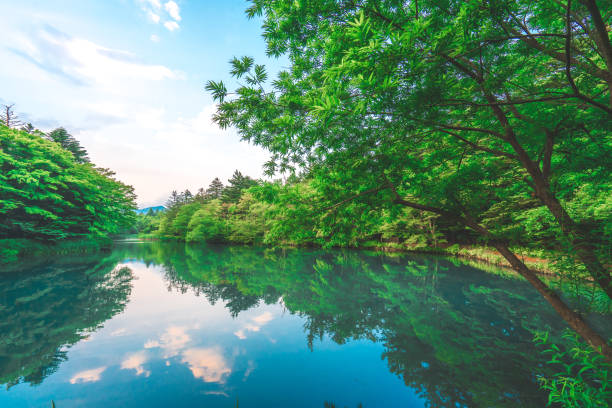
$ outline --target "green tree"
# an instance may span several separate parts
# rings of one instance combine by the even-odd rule
[[[244,244],[261,244],[268,229],[267,225],[269,205],[259,201],[249,192],[244,192],[238,203],[229,208],[230,217],[228,219],[229,236],[228,239],[233,242]]]
[[[223,192],[224,186],[220,179],[216,177],[215,177],[206,190],[206,197],[212,199],[220,199]]]
[[[226,240],[227,230],[226,220],[223,219],[221,202],[217,199],[212,199],[198,209],[190,218],[186,234],[184,240],[188,242],[222,242]]]
[[[184,205],[180,207],[176,215],[172,221],[172,228],[170,234],[174,237],[179,239],[184,240],[187,234],[189,224],[191,219],[195,212],[199,210],[201,206],[201,204],[197,202],[193,202]]]
[[[243,191],[253,186],[257,185],[257,181],[253,179],[248,176],[244,176],[240,171],[236,170],[228,181],[229,185],[224,188],[221,197],[222,202],[227,203],[237,203],[241,196]]]
[[[133,223],[135,216],[135,196],[132,187],[124,184],[114,178],[114,173],[108,169],[98,168],[88,163],[79,163],[72,154],[58,145],[38,136],[0,126],[0,238],[20,238],[44,240],[54,240],[83,237],[102,237],[119,232]]]
[[[175,190],[173,190],[165,204],[166,208],[170,209],[171,210],[180,205],[181,203],[180,197],[178,192]]]
[[[28,124],[23,125],[21,129],[23,131],[27,133],[31,134],[36,130],[34,126],[30,123],[26,123]]]
[[[265,68],[247,57],[232,60],[232,75],[245,83],[230,95],[223,83],[210,81],[206,87],[220,103],[215,119],[221,127],[235,126],[243,138],[272,151],[268,172],[307,168],[326,202],[318,210],[337,212],[339,207],[350,207],[356,222],[368,223],[367,207],[382,207],[396,212],[398,205],[435,214],[446,222],[470,229],[495,248],[526,279],[588,343],[612,360],[611,346],[511,251],[508,245],[521,229],[515,227],[525,216],[541,230],[550,230],[554,245],[574,260],[612,298],[610,271],[602,266],[609,261],[609,211],[597,215],[593,208],[602,202],[575,201],[576,182],[589,187],[596,198],[610,186],[612,142],[610,138],[612,54],[605,24],[612,16],[593,0],[574,2],[495,0],[487,2],[367,0],[340,3],[330,0],[308,2],[254,0],[247,14],[264,16],[264,34],[270,55],[287,55],[291,64],[269,87]],[[327,221],[335,226],[334,216]]]
[[[72,153],[76,161],[80,163],[86,163],[90,162],[87,151],[81,146],[77,139],[67,132],[65,128],[61,127],[52,131],[47,134],[47,138],[52,141],[58,143],[64,149]]]

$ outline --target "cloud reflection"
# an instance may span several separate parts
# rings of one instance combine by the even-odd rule
[[[152,373],[148,370],[143,369],[143,365],[148,359],[144,351],[140,351],[129,356],[121,363],[121,369],[132,369],[136,370],[136,376],[143,374],[147,377]]]
[[[272,313],[267,311],[251,319],[251,323],[246,323],[243,327],[234,333],[239,339],[243,340],[247,338],[246,333],[248,331],[256,332],[260,331],[261,327],[265,325],[271,321],[274,317]]]
[[[106,366],[97,368],[83,371],[77,373],[68,381],[72,384],[82,383],[95,382],[99,381],[101,374],[106,370]]]
[[[191,336],[187,333],[187,328],[182,326],[172,326],[167,328],[158,340],[149,340],[144,345],[145,349],[158,348],[162,350],[162,358],[166,360],[166,366],[170,365],[169,359],[176,356],[180,356],[182,363],[187,364],[194,377],[201,379],[206,382],[223,384],[232,371],[223,355],[220,347],[199,348],[195,347],[187,348],[190,344],[192,340]],[[138,375],[144,372],[146,373],[142,367],[142,363],[146,361],[145,351],[135,354],[122,363],[122,368],[129,368],[136,369]],[[271,313],[270,316],[259,316],[251,320],[264,324],[272,318]]]
[[[145,349],[154,348],[160,348],[164,350],[163,358],[166,359],[178,355],[182,349],[184,349],[191,340],[191,337],[186,332],[186,327],[172,326],[167,328],[160,338],[159,340],[150,340],[144,344]]]
[[[195,378],[200,378],[206,382],[223,383],[232,371],[218,347],[212,348],[193,348],[186,350],[182,353],[182,362],[187,364]]]

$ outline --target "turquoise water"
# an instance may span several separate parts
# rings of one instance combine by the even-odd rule
[[[0,275],[0,305],[3,317],[0,329],[0,407],[50,407],[52,399],[58,407],[324,407],[326,403],[341,407],[421,407],[429,406],[542,407],[547,397],[537,386],[536,375],[545,371],[544,359],[531,341],[533,329],[548,328],[557,334],[564,326],[552,311],[526,283],[511,277],[484,272],[460,262],[425,256],[385,256],[358,251],[272,250],[238,247],[190,246],[152,242],[120,244],[106,255],[55,258]]]

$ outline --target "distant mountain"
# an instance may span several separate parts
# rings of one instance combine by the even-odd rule
[[[139,214],[145,214],[149,212],[151,210],[155,213],[163,211],[166,209],[164,206],[155,206],[153,207],[148,207],[140,209],[138,209],[135,211]]]

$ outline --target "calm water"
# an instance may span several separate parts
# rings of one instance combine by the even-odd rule
[[[277,251],[237,247],[188,246],[163,243],[120,244],[112,253],[94,256],[62,257],[21,271],[0,273],[0,384],[0,407],[50,407],[53,399],[58,407],[300,407],[323,407],[327,401],[339,407],[458,407],[543,407],[546,398],[535,382],[536,371],[545,370],[542,357],[531,341],[533,329],[547,327],[558,333],[564,326],[551,310],[527,284],[513,278],[484,272],[459,262],[431,257],[403,256],[390,257],[354,251],[293,250]]]

